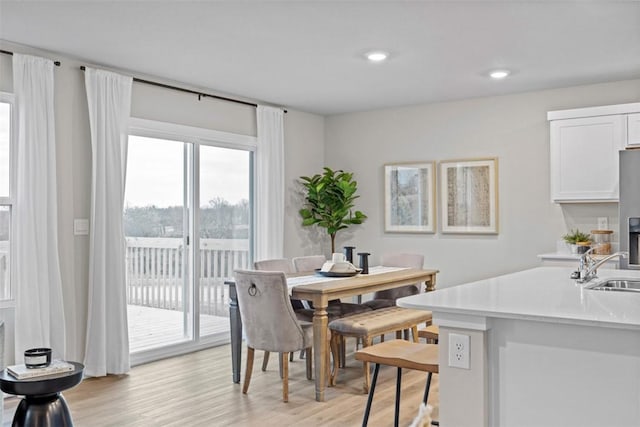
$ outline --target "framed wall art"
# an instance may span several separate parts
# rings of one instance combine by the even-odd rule
[[[436,229],[435,224],[435,162],[430,162],[390,164],[384,165],[385,177],[385,232],[428,233],[434,233]]]
[[[440,205],[442,222],[441,229],[443,233],[498,234],[498,192],[497,188],[498,158],[488,158],[486,159],[454,160],[440,162],[439,178],[441,201]]]

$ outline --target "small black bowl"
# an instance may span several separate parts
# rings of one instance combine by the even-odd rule
[[[24,356],[25,366],[31,369],[36,368],[40,368],[49,366],[51,362],[51,358],[52,350],[49,348],[35,348],[33,349],[29,349],[24,352]]]

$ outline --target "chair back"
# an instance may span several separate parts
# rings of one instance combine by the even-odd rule
[[[245,336],[247,345],[255,349],[273,352],[293,352],[306,348],[305,334],[297,319],[290,302],[285,275],[281,272],[235,270],[237,297]]]
[[[254,262],[254,267],[256,270],[267,271],[279,271],[289,274],[294,272],[291,262],[287,259],[268,259]]]
[[[313,255],[311,256],[296,257],[292,260],[296,272],[310,272],[321,268],[326,261],[325,255]]]
[[[422,269],[424,262],[424,255],[407,253],[391,253],[389,254],[384,254],[381,259],[381,265],[392,267],[402,267],[418,269]],[[419,284],[415,284],[387,290],[379,291],[374,294],[374,299],[386,299],[395,300],[402,297],[416,294],[420,292]]]

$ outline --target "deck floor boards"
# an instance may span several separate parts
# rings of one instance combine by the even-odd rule
[[[159,347],[163,345],[174,344],[188,340],[183,331],[183,313],[180,311],[146,307],[134,305],[127,305],[128,316],[130,353]],[[200,322],[201,336],[212,335],[229,332],[229,318],[225,317],[206,315],[200,315]]]

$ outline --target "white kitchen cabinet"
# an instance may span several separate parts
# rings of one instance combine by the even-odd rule
[[[552,120],[550,124],[551,133],[550,142],[551,197],[554,202],[616,202],[618,198],[618,152],[625,148],[627,122],[625,114]]]
[[[636,113],[627,115],[627,147],[640,147],[640,113]]]

